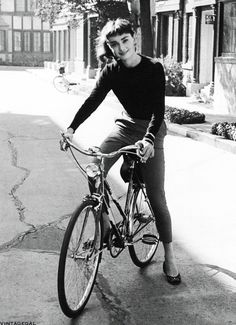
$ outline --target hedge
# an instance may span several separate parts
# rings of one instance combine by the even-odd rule
[[[221,122],[217,123],[214,123],[211,127],[211,133],[215,135],[218,135],[231,140],[236,141],[236,123],[234,122]]]
[[[168,121],[172,123],[183,124],[191,124],[204,123],[205,121],[205,115],[196,111],[189,111],[185,109],[181,109],[173,107],[167,106],[166,105],[165,112],[165,119]]]

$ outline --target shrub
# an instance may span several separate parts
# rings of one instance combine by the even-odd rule
[[[170,122],[180,124],[189,124],[204,123],[205,121],[205,115],[196,111],[189,111],[185,109],[181,109],[173,107],[167,106],[166,105],[165,112],[165,118]]]
[[[182,82],[183,80],[183,74],[182,63],[176,62],[175,60],[168,57],[164,57],[166,58],[160,58],[159,60],[163,65],[165,73],[166,79],[166,95],[169,96],[185,96],[186,94],[186,88]]]
[[[211,127],[211,133],[217,135],[221,136],[227,139],[229,139],[235,141],[236,141],[236,123],[234,122],[221,122],[217,123],[214,123]]]

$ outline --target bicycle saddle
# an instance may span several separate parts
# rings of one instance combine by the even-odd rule
[[[123,162],[120,169],[120,174],[125,183],[129,182],[130,180],[131,169],[130,168],[133,161],[135,161],[134,179],[133,179],[135,183],[139,183],[139,182],[143,183],[143,179],[141,170],[141,166],[140,158],[136,155],[128,154],[124,154],[123,157]]]

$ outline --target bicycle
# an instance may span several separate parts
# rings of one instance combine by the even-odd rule
[[[61,149],[65,150],[69,149],[78,166],[87,178],[90,192],[74,212],[69,222],[66,230],[61,248],[58,269],[58,297],[61,308],[65,315],[71,318],[77,317],[82,311],[86,305],[92,292],[104,248],[108,250],[113,258],[118,257],[123,250],[128,247],[129,252],[131,259],[135,265],[142,268],[148,265],[153,258],[159,243],[159,235],[157,231],[155,218],[149,201],[146,192],[145,187],[140,170],[140,158],[137,152],[137,146],[133,145],[124,147],[117,151],[107,154],[101,152],[99,148],[95,147],[85,150],[76,146],[62,134],[62,140],[60,141]],[[104,158],[110,158],[123,155],[124,161],[121,167],[121,176],[128,185],[125,202],[124,209],[122,209],[121,205],[114,197],[110,186],[104,174]],[[75,154],[76,150],[84,155],[96,157],[97,163],[89,163],[85,170],[80,164]],[[105,213],[109,215],[110,231],[107,239],[104,242],[103,215]],[[117,223],[117,213],[120,219]]]
[[[65,77],[65,69],[64,67],[60,67],[59,70],[59,76],[58,74],[55,78],[54,76],[53,83],[54,87],[59,91],[63,93],[67,92],[68,93],[72,90],[73,86],[76,86],[80,84],[81,83],[71,82]]]

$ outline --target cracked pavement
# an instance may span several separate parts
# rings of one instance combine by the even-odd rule
[[[52,300],[54,305],[58,308],[56,288],[55,286],[59,251],[65,227],[72,212],[77,203],[74,194],[78,187],[79,180],[74,177],[77,171],[72,163],[59,149],[59,131],[47,116],[29,116],[10,114],[1,114],[0,125],[0,136],[1,146],[0,157],[1,163],[0,186],[1,225],[0,232],[0,255],[1,271],[0,282],[4,298],[1,302],[0,313],[0,320],[23,321],[35,321],[40,319],[40,324],[47,324],[51,322],[42,314],[39,318],[37,314],[40,306],[34,305],[30,299],[36,294],[36,302],[46,288],[43,284],[53,275],[53,289],[49,286],[53,295]],[[25,302],[19,310],[19,299]],[[18,306],[18,310],[12,312],[11,306]],[[33,280],[34,286],[29,285],[29,279]],[[45,269],[50,272],[39,272]],[[38,293],[34,292],[36,286]],[[9,272],[5,270],[10,267]],[[48,293],[48,297],[52,296]]]
[[[83,177],[78,177],[78,171],[74,164],[64,153],[59,150],[59,130],[47,116],[36,116],[9,114],[2,114],[0,121],[0,137],[1,145],[0,158],[2,162],[1,185],[1,193],[0,198],[2,210],[1,216],[0,241],[0,261],[2,265],[0,279],[4,298],[1,302],[0,311],[0,320],[23,321],[34,321],[38,324],[66,324],[70,321],[60,313],[57,318],[59,308],[56,289],[56,281],[59,252],[65,229],[71,214],[78,203],[78,197],[82,198],[87,192],[87,186]],[[103,324],[121,324],[122,320],[127,320],[129,324],[134,324],[126,310],[122,308],[118,298],[113,297],[108,284],[104,285],[104,279],[100,273],[90,302],[96,306],[90,316],[86,315],[81,317],[82,324],[97,324],[97,318],[93,315],[97,314],[98,308],[102,307],[99,312]],[[50,306],[51,315],[39,311],[48,309],[48,302]],[[14,312],[8,306],[18,306]],[[47,298],[44,302],[40,299],[44,294]],[[19,299],[25,302],[19,306]],[[35,303],[30,300],[33,295]],[[78,187],[80,191],[77,197]]]
[[[28,116],[26,117],[7,114],[1,116],[0,126],[1,142],[1,161],[4,162],[2,171],[1,190],[1,198],[3,210],[1,216],[2,226],[0,232],[0,249],[22,245],[21,242],[31,235],[43,232],[45,228],[49,228],[55,232],[55,234],[63,232],[58,226],[62,221],[67,219],[76,203],[70,194],[75,190],[78,185],[77,181],[71,181],[69,192],[63,190],[61,186],[63,179],[63,173],[66,178],[64,165],[67,164],[57,148],[58,138],[58,134],[55,128],[55,134],[47,134],[47,129],[52,123],[48,117],[42,117]],[[24,136],[23,131],[33,123],[33,134],[28,133]],[[61,218],[58,214],[58,197],[61,191],[61,202],[60,206]],[[72,175],[71,170],[68,174]],[[54,168],[57,164],[58,168]],[[25,126],[23,122],[25,119]]]

